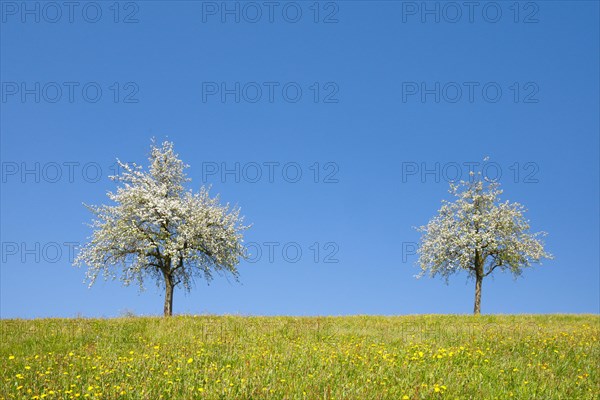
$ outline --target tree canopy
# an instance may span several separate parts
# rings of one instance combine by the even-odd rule
[[[135,281],[143,290],[145,280],[151,279],[166,287],[164,315],[172,315],[173,288],[180,286],[189,291],[198,277],[211,281],[214,273],[229,273],[238,278],[237,264],[245,255],[242,232],[249,227],[244,225],[239,208],[219,204],[219,197],[210,197],[208,189],[202,187],[197,194],[185,189],[185,183],[189,181],[185,174],[187,167],[173,150],[173,143],[166,141],[160,146],[152,143],[148,171],[144,171],[140,165],[117,162],[123,172],[110,178],[120,184],[116,192],[108,192],[108,197],[115,205],[86,206],[95,215],[91,225],[94,230],[89,242],[81,250],[74,263],[88,266],[87,276],[91,286],[101,274],[106,279],[119,277],[126,286]]]
[[[482,279],[496,270],[510,271],[514,276],[519,276],[524,269],[552,256],[544,250],[543,238],[546,232],[531,233],[529,221],[524,218],[525,208],[519,203],[500,200],[501,191],[499,183],[484,179],[479,175],[471,175],[471,179],[450,185],[450,193],[456,197],[455,202],[443,201],[437,215],[432,218],[427,225],[417,228],[422,234],[418,252],[421,271],[419,277],[428,274],[432,277],[439,275],[448,281],[449,276],[460,271],[467,271],[469,277],[476,280],[475,314],[480,312],[481,285]]]

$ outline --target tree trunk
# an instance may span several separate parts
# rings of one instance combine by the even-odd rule
[[[174,290],[173,279],[169,276],[165,276],[165,284],[166,288],[164,306],[164,316],[167,317],[172,316],[173,308],[173,294]]]
[[[481,290],[483,278],[482,274],[477,273],[476,276],[475,296],[474,307],[474,313],[475,315],[479,315],[481,310]]]

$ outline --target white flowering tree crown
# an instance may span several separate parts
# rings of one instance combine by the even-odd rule
[[[480,314],[481,285],[482,279],[496,270],[510,271],[515,277],[521,275],[523,269],[529,267],[545,258],[549,259],[553,256],[545,251],[542,239],[546,232],[531,233],[529,221],[524,218],[525,207],[518,203],[500,200],[501,190],[498,183],[472,174],[469,181],[462,181],[457,184],[451,184],[449,192],[457,198],[454,202],[443,201],[438,213],[427,225],[417,228],[422,234],[418,252],[419,256],[418,263],[422,271],[418,277],[428,274],[432,277],[439,276],[448,281],[449,276],[460,271],[467,271],[469,277],[476,280],[475,314]]]
[[[149,170],[145,171],[138,165],[118,162],[122,172],[110,178],[119,183],[116,193],[108,192],[108,197],[115,205],[87,206],[95,217],[92,222],[93,234],[88,243],[81,250],[74,264],[88,266],[87,277],[91,286],[101,274],[106,279],[119,277],[126,286],[135,281],[143,291],[145,279],[151,279],[166,287],[164,314],[172,315],[173,288],[180,286],[189,291],[198,277],[211,281],[214,273],[230,273],[237,279],[238,275],[237,264],[245,255],[242,232],[249,227],[244,225],[239,208],[220,205],[218,196],[210,198],[208,189],[202,187],[197,194],[183,187],[189,180],[184,173],[187,167],[174,152],[172,143],[167,141],[158,147],[153,141],[149,158]]]

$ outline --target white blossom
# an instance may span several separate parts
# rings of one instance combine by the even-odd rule
[[[208,189],[202,187],[197,194],[185,189],[184,184],[189,181],[184,171],[187,167],[174,152],[172,143],[165,142],[159,147],[152,143],[149,172],[137,165],[118,162],[123,172],[110,178],[121,184],[115,193],[108,191],[108,197],[115,205],[88,206],[95,216],[91,225],[94,230],[88,244],[81,249],[75,264],[88,266],[87,275],[91,286],[101,274],[105,279],[119,277],[126,286],[135,280],[143,290],[145,280],[149,278],[167,287],[167,297],[170,286],[172,303],[172,289],[179,285],[189,292],[197,276],[211,281],[214,273],[228,272],[237,278],[238,272],[236,267],[240,259],[245,257],[242,232],[249,227],[244,225],[239,208],[230,208],[229,204],[220,205],[218,197],[210,197]]]
[[[545,258],[549,259],[553,256],[545,251],[542,239],[546,232],[530,233],[529,221],[523,216],[525,209],[520,203],[499,200],[502,192],[499,188],[499,183],[483,179],[479,173],[468,181],[462,181],[458,184],[451,184],[449,192],[457,198],[454,202],[444,201],[436,216],[426,225],[418,228],[422,235],[418,252],[421,271],[418,278],[428,273],[431,277],[439,275],[447,281],[450,275],[463,270],[467,271],[469,277],[476,279],[476,301],[475,312],[479,313],[479,304],[482,279],[496,270],[510,271],[514,276],[520,276],[524,268],[529,267]]]

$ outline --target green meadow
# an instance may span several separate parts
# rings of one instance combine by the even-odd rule
[[[376,399],[600,399],[600,315],[533,315],[479,316],[424,315],[419,316],[278,317],[204,316],[177,316],[169,318],[129,317],[110,319],[67,319],[1,320],[2,340],[0,346],[0,399]]]

